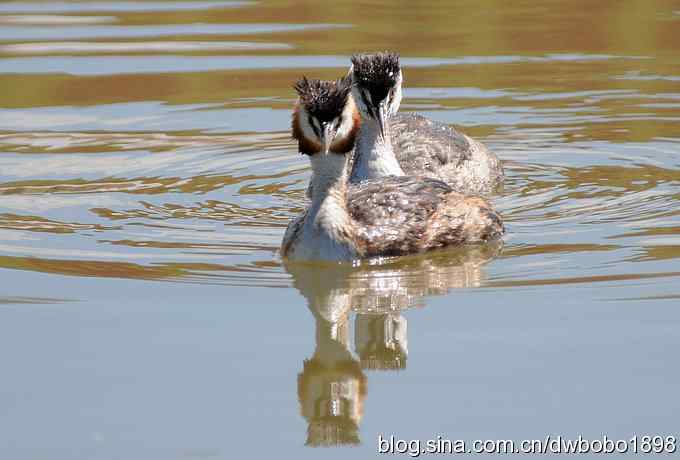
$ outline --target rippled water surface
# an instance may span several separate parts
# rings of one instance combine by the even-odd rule
[[[680,4],[671,0],[503,2],[360,2],[216,1],[0,2],[0,361],[0,453],[8,459],[229,458],[373,456],[379,433],[407,438],[510,439],[543,438],[546,434],[627,437],[635,433],[680,435],[677,356],[680,344]],[[277,250],[287,222],[304,208],[309,169],[288,135],[293,81],[302,74],[331,79],[345,74],[351,53],[386,49],[400,51],[405,75],[403,111],[415,111],[460,127],[492,148],[504,161],[507,177],[503,193],[493,198],[509,229],[503,244],[347,267],[284,265]],[[313,448],[325,444],[358,444],[358,451]]]

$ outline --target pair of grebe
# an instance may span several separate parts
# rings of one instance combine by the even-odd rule
[[[299,98],[293,111],[292,132],[301,153],[309,156],[312,168],[312,176],[308,190],[311,202],[308,208],[288,225],[282,244],[282,256],[292,260],[315,260],[348,261],[373,257],[406,255],[448,246],[485,242],[499,238],[505,231],[500,217],[486,200],[473,194],[491,193],[503,180],[501,161],[480,143],[452,128],[419,115],[397,114],[401,99],[402,74],[397,54],[392,53],[353,56],[349,75],[336,81],[300,80],[294,86]]]

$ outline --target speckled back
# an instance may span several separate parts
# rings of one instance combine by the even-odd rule
[[[475,197],[467,197],[453,191],[451,187],[442,181],[424,177],[402,176],[391,176],[365,182],[348,187],[348,210],[356,225],[355,232],[358,244],[365,256],[379,255],[383,256],[415,253],[446,246],[487,241],[500,236],[505,231],[500,218],[485,200]]]
[[[399,113],[390,118],[390,134],[395,155],[401,167],[407,175],[424,175],[445,181],[460,193],[491,193],[500,185],[503,179],[502,164],[495,155],[478,142],[452,127],[443,123],[431,120],[421,115],[413,113]]]

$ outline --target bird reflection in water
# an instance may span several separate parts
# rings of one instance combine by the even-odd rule
[[[363,369],[380,370],[398,370],[405,369],[408,352],[407,337],[407,320],[398,312],[381,314],[357,314],[355,320],[355,349],[360,358],[360,362]]]
[[[407,321],[402,312],[408,308],[423,306],[424,296],[447,294],[450,289],[478,287],[484,278],[483,266],[500,254],[503,245],[500,241],[495,244],[460,248],[423,255],[384,260],[375,264],[367,263],[357,267],[346,264],[286,263],[285,268],[293,278],[295,286],[307,300],[308,307],[315,318],[316,332],[316,348],[311,358],[304,360],[302,372],[298,376],[298,395],[302,415],[308,423],[306,445],[315,447],[360,444],[359,431],[367,389],[366,370],[401,370],[406,368],[408,352]],[[350,348],[350,314],[355,312],[354,329],[354,353]]]

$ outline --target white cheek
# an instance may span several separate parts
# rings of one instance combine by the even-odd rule
[[[395,114],[399,109],[402,98],[402,92],[401,87],[399,87],[394,91],[394,96],[390,109],[391,114]]]
[[[352,91],[352,96],[359,110],[362,114],[367,114],[369,113],[367,108],[363,101],[360,90],[359,90],[357,86],[353,86]]]
[[[314,131],[309,123],[308,117],[305,113],[300,116],[300,127],[305,137],[312,140],[319,141]]]
[[[351,119],[347,120],[343,118],[343,122],[338,129],[336,136],[336,138],[341,139],[342,139],[349,135],[350,132],[353,124]]]
[[[342,122],[337,131],[336,138],[343,138],[347,136],[351,131],[353,127],[354,122],[353,117],[354,111],[350,103],[344,109],[342,115]]]
[[[394,98],[390,108],[392,114],[396,113],[399,109],[402,98],[402,77],[403,76],[399,75],[396,87],[394,91]]]

